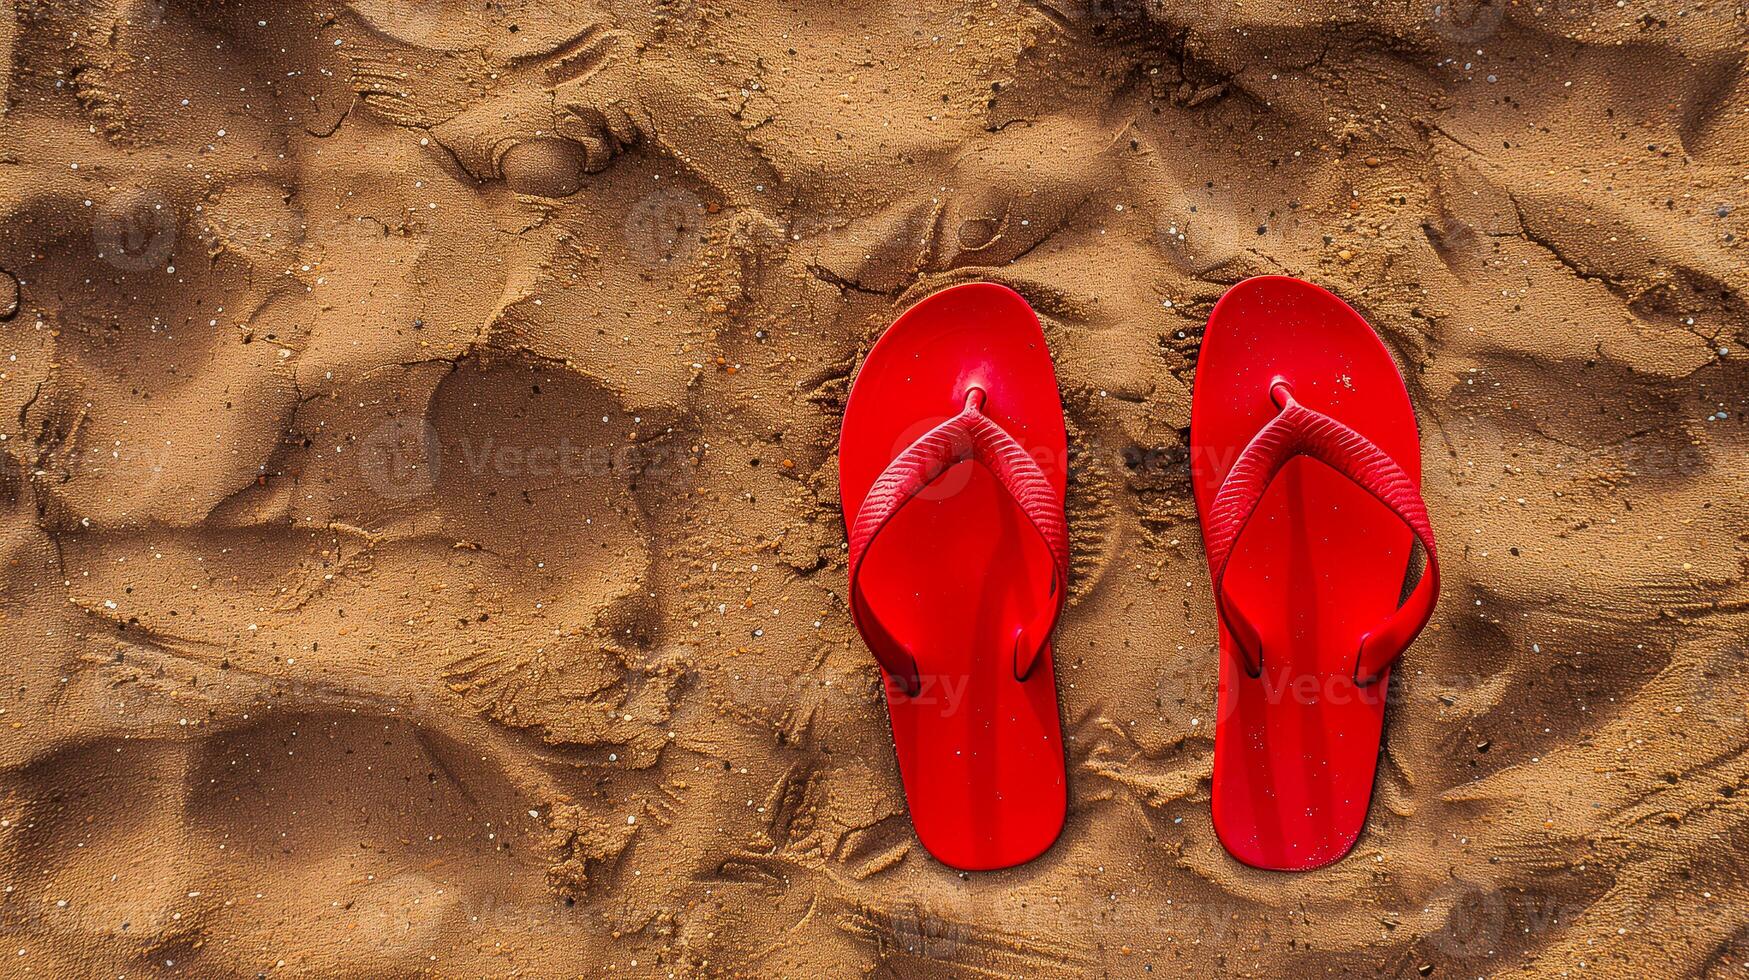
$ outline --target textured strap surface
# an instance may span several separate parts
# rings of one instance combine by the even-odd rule
[[[1205,534],[1217,609],[1244,657],[1252,677],[1261,673],[1262,653],[1258,630],[1226,599],[1224,578],[1235,543],[1259,505],[1271,481],[1292,458],[1303,455],[1318,459],[1373,495],[1410,528],[1426,554],[1426,569],[1410,596],[1378,626],[1361,637],[1354,677],[1361,684],[1372,683],[1403,652],[1430,619],[1440,589],[1437,551],[1425,504],[1416,486],[1399,464],[1370,440],[1338,420],[1297,403],[1286,383],[1277,382],[1270,393],[1281,411],[1253,437],[1229,471],[1209,509]]]
[[[892,460],[871,487],[849,531],[849,586],[853,619],[886,672],[905,685],[906,694],[915,695],[921,683],[917,663],[909,649],[889,632],[868,605],[860,585],[860,570],[875,540],[901,508],[955,464],[973,459],[993,474],[1044,541],[1053,560],[1047,607],[1030,623],[1017,628],[1014,640],[1014,676],[1022,681],[1030,674],[1063,608],[1068,574],[1068,540],[1063,499],[1030,454],[1001,426],[982,413],[983,391],[972,389],[962,412],[921,436]]]

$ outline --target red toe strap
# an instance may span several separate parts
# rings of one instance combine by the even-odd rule
[[[924,434],[892,460],[870,488],[849,531],[849,587],[852,618],[879,662],[888,674],[904,685],[905,694],[916,696],[922,683],[915,658],[904,644],[893,637],[869,607],[861,589],[860,570],[872,544],[894,516],[936,479],[959,462],[974,460],[986,467],[998,480],[1045,543],[1053,559],[1047,606],[1029,623],[1015,629],[1013,676],[1022,681],[1031,673],[1063,608],[1068,574],[1068,538],[1061,497],[1032,456],[1008,432],[982,412],[984,392],[972,388],[961,413]]]
[[[1205,532],[1217,610],[1239,648],[1253,678],[1262,672],[1262,651],[1258,631],[1224,593],[1224,576],[1235,544],[1277,473],[1295,456],[1306,455],[1321,461],[1373,495],[1410,528],[1426,554],[1426,570],[1408,598],[1376,627],[1361,637],[1354,675],[1357,683],[1371,684],[1399,657],[1430,619],[1439,593],[1439,574],[1436,545],[1424,502],[1415,484],[1396,461],[1360,433],[1332,417],[1297,403],[1288,384],[1278,380],[1272,385],[1271,396],[1281,411],[1253,437],[1227,474],[1210,507]]]

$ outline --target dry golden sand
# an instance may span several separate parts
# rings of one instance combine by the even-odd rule
[[[237,2],[233,0],[0,0],[0,576],[0,974],[8,976],[1383,976],[1741,977],[1749,951],[1749,739],[1744,639],[1749,91],[1740,0],[1283,2],[856,4],[810,0]],[[1255,873],[1224,855],[1208,818],[1215,627],[1184,457],[1200,327],[1224,287],[1255,273],[1291,273],[1323,283],[1368,315],[1401,360],[1422,421],[1427,489],[1448,574],[1440,613],[1398,672],[1372,820],[1353,856],[1309,875]],[[909,831],[873,665],[847,618],[833,444],[857,359],[901,307],[946,283],[1007,282],[1038,308],[1057,358],[1073,447],[1074,593],[1057,649],[1072,798],[1064,838],[1027,867],[968,877],[931,861]]]

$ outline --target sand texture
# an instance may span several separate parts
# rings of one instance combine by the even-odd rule
[[[1726,977],[1749,961],[1748,497],[1749,16],[1738,0],[1289,2],[570,0],[0,0],[0,976],[383,977]],[[1368,316],[1401,362],[1422,424],[1425,480],[1446,574],[1442,607],[1397,674],[1371,821],[1350,858],[1303,876],[1252,872],[1225,855],[1209,822],[1216,626],[1185,457],[1201,326],[1225,287],[1260,272],[1321,282]],[[835,442],[850,376],[895,313],[940,286],[976,278],[1012,285],[1039,310],[1060,374],[1071,447],[1072,591],[1055,650],[1071,781],[1068,826],[1054,850],[1018,870],[964,876],[929,859],[909,829],[875,668],[847,616]]]

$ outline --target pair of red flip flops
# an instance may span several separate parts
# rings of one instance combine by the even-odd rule
[[[1212,793],[1215,830],[1230,854],[1255,867],[1304,870],[1330,863],[1350,851],[1364,823],[1374,781],[1390,667],[1430,618],[1438,591],[1436,550],[1419,489],[1419,437],[1412,406],[1393,358],[1362,317],[1330,293],[1294,278],[1250,278],[1229,290],[1212,312],[1199,355],[1192,410],[1191,468],[1219,618],[1220,672]],[[881,666],[903,783],[917,835],[932,855],[957,869],[984,870],[1017,865],[1046,851],[1062,830],[1066,809],[1065,759],[1050,641],[1068,588],[1067,440],[1053,363],[1038,319],[1023,297],[995,283],[971,283],[942,290],[907,310],[873,347],[858,374],[846,408],[840,447],[841,497],[849,541],[849,604],[857,627]],[[1418,583],[1404,595],[1413,545],[1419,541],[1428,561]]]

